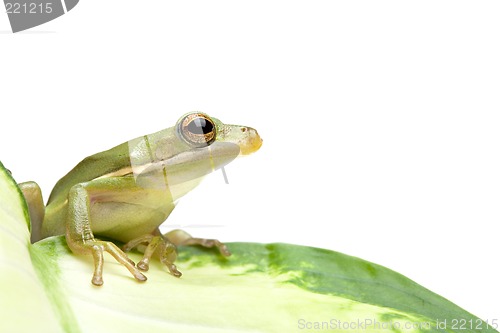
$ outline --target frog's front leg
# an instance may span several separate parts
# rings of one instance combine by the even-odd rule
[[[195,238],[183,230],[177,229],[162,235],[158,229],[152,234],[148,234],[138,238],[134,239],[123,246],[123,250],[127,252],[141,244],[148,244],[144,252],[143,258],[137,265],[138,268],[144,271],[148,270],[151,257],[156,253],[160,257],[160,261],[168,268],[171,274],[177,277],[181,277],[182,273],[178,271],[174,263],[177,256],[177,246],[188,245],[200,245],[206,247],[217,247],[223,256],[230,256],[231,254],[226,245],[215,239],[211,239]]]
[[[181,277],[182,273],[178,271],[174,263],[177,257],[177,251],[176,246],[157,229],[153,234],[147,234],[130,241],[123,246],[123,250],[127,252],[141,244],[147,244],[142,260],[137,265],[138,268],[144,271],[148,271],[151,257],[156,253],[159,257],[161,262],[168,268],[171,274],[177,277]]]
[[[102,274],[103,268],[103,252],[105,251],[109,253],[120,263],[125,266],[138,281],[146,281],[147,278],[136,268],[134,262],[121,250],[116,245],[111,242],[95,239],[91,227],[90,207],[91,201],[95,201],[99,199],[93,198],[93,189],[90,183],[82,183],[72,187],[69,193],[68,200],[68,212],[66,224],[66,236],[67,244],[74,253],[81,254],[91,254],[94,259],[94,274],[92,279],[92,283],[98,286],[103,284]]]

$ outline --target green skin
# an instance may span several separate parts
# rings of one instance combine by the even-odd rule
[[[217,246],[223,256],[230,256],[230,251],[219,240],[195,238],[180,229],[162,235],[158,229],[174,209],[176,201],[198,185],[203,176],[226,165],[238,156],[252,153],[260,148],[262,141],[256,130],[250,127],[225,124],[198,111],[182,116],[176,126],[124,143],[106,151],[87,157],[56,184],[45,208],[39,186],[35,182],[19,183],[28,204],[32,227],[32,242],[52,236],[65,234],[68,247],[76,254],[93,255],[95,268],[92,283],[102,286],[103,252],[108,252],[120,263],[124,265],[138,281],[147,281],[141,271],[148,271],[151,257],[157,255],[175,277],[181,275],[174,263],[177,256],[176,245],[202,245],[208,247]],[[136,265],[124,253],[141,244],[147,244],[143,259]],[[124,242],[123,251],[112,242],[96,239],[94,235]],[[201,126],[198,119],[207,123],[203,129],[192,126]],[[190,132],[194,127],[195,133]]]

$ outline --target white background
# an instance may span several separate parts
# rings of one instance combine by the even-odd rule
[[[265,140],[260,152],[228,165],[229,186],[218,172],[180,202],[168,222],[175,226],[186,226],[189,233],[229,241],[288,242],[327,248],[360,257],[394,269],[486,320],[500,319],[499,255],[500,191],[500,23],[498,2],[428,1],[411,2],[391,1],[366,2],[288,1],[177,1],[83,0],[65,16],[21,34],[11,34],[7,16],[0,13],[0,159],[19,181],[37,180],[47,197],[54,183],[84,157],[130,139],[173,125],[182,113],[199,109],[224,121],[255,127]]]

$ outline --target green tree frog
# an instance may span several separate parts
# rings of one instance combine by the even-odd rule
[[[94,285],[103,285],[103,252],[108,252],[121,264],[125,266],[138,281],[146,281],[146,276],[140,271],[147,271],[153,255],[157,256],[175,277],[181,276],[174,263],[177,256],[177,245],[201,245],[207,247],[217,247],[222,255],[229,256],[230,252],[224,244],[214,239],[195,238],[181,230],[174,230],[162,235],[158,228],[167,218],[174,208],[177,200],[198,185],[203,176],[226,165],[238,156],[253,153],[261,147],[262,141],[256,130],[250,127],[226,124],[201,112],[192,112],[181,117],[175,126],[152,134],[137,138],[106,151],[87,157],[65,176],[57,182],[45,207],[40,188],[34,181],[19,184],[28,204],[31,221],[31,242],[35,242],[53,235],[65,235],[68,246],[75,254],[92,255],[94,260],[94,273],[92,279]],[[124,253],[141,244],[146,244],[142,260],[137,265]],[[107,239],[119,241],[125,243],[122,249]]]

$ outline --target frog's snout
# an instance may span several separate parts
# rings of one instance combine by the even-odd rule
[[[255,129],[250,127],[246,127],[242,126],[243,127],[240,127],[241,132],[245,135],[245,140],[240,141],[240,146],[241,154],[243,155],[247,155],[252,153],[258,150],[262,145],[263,140]]]

